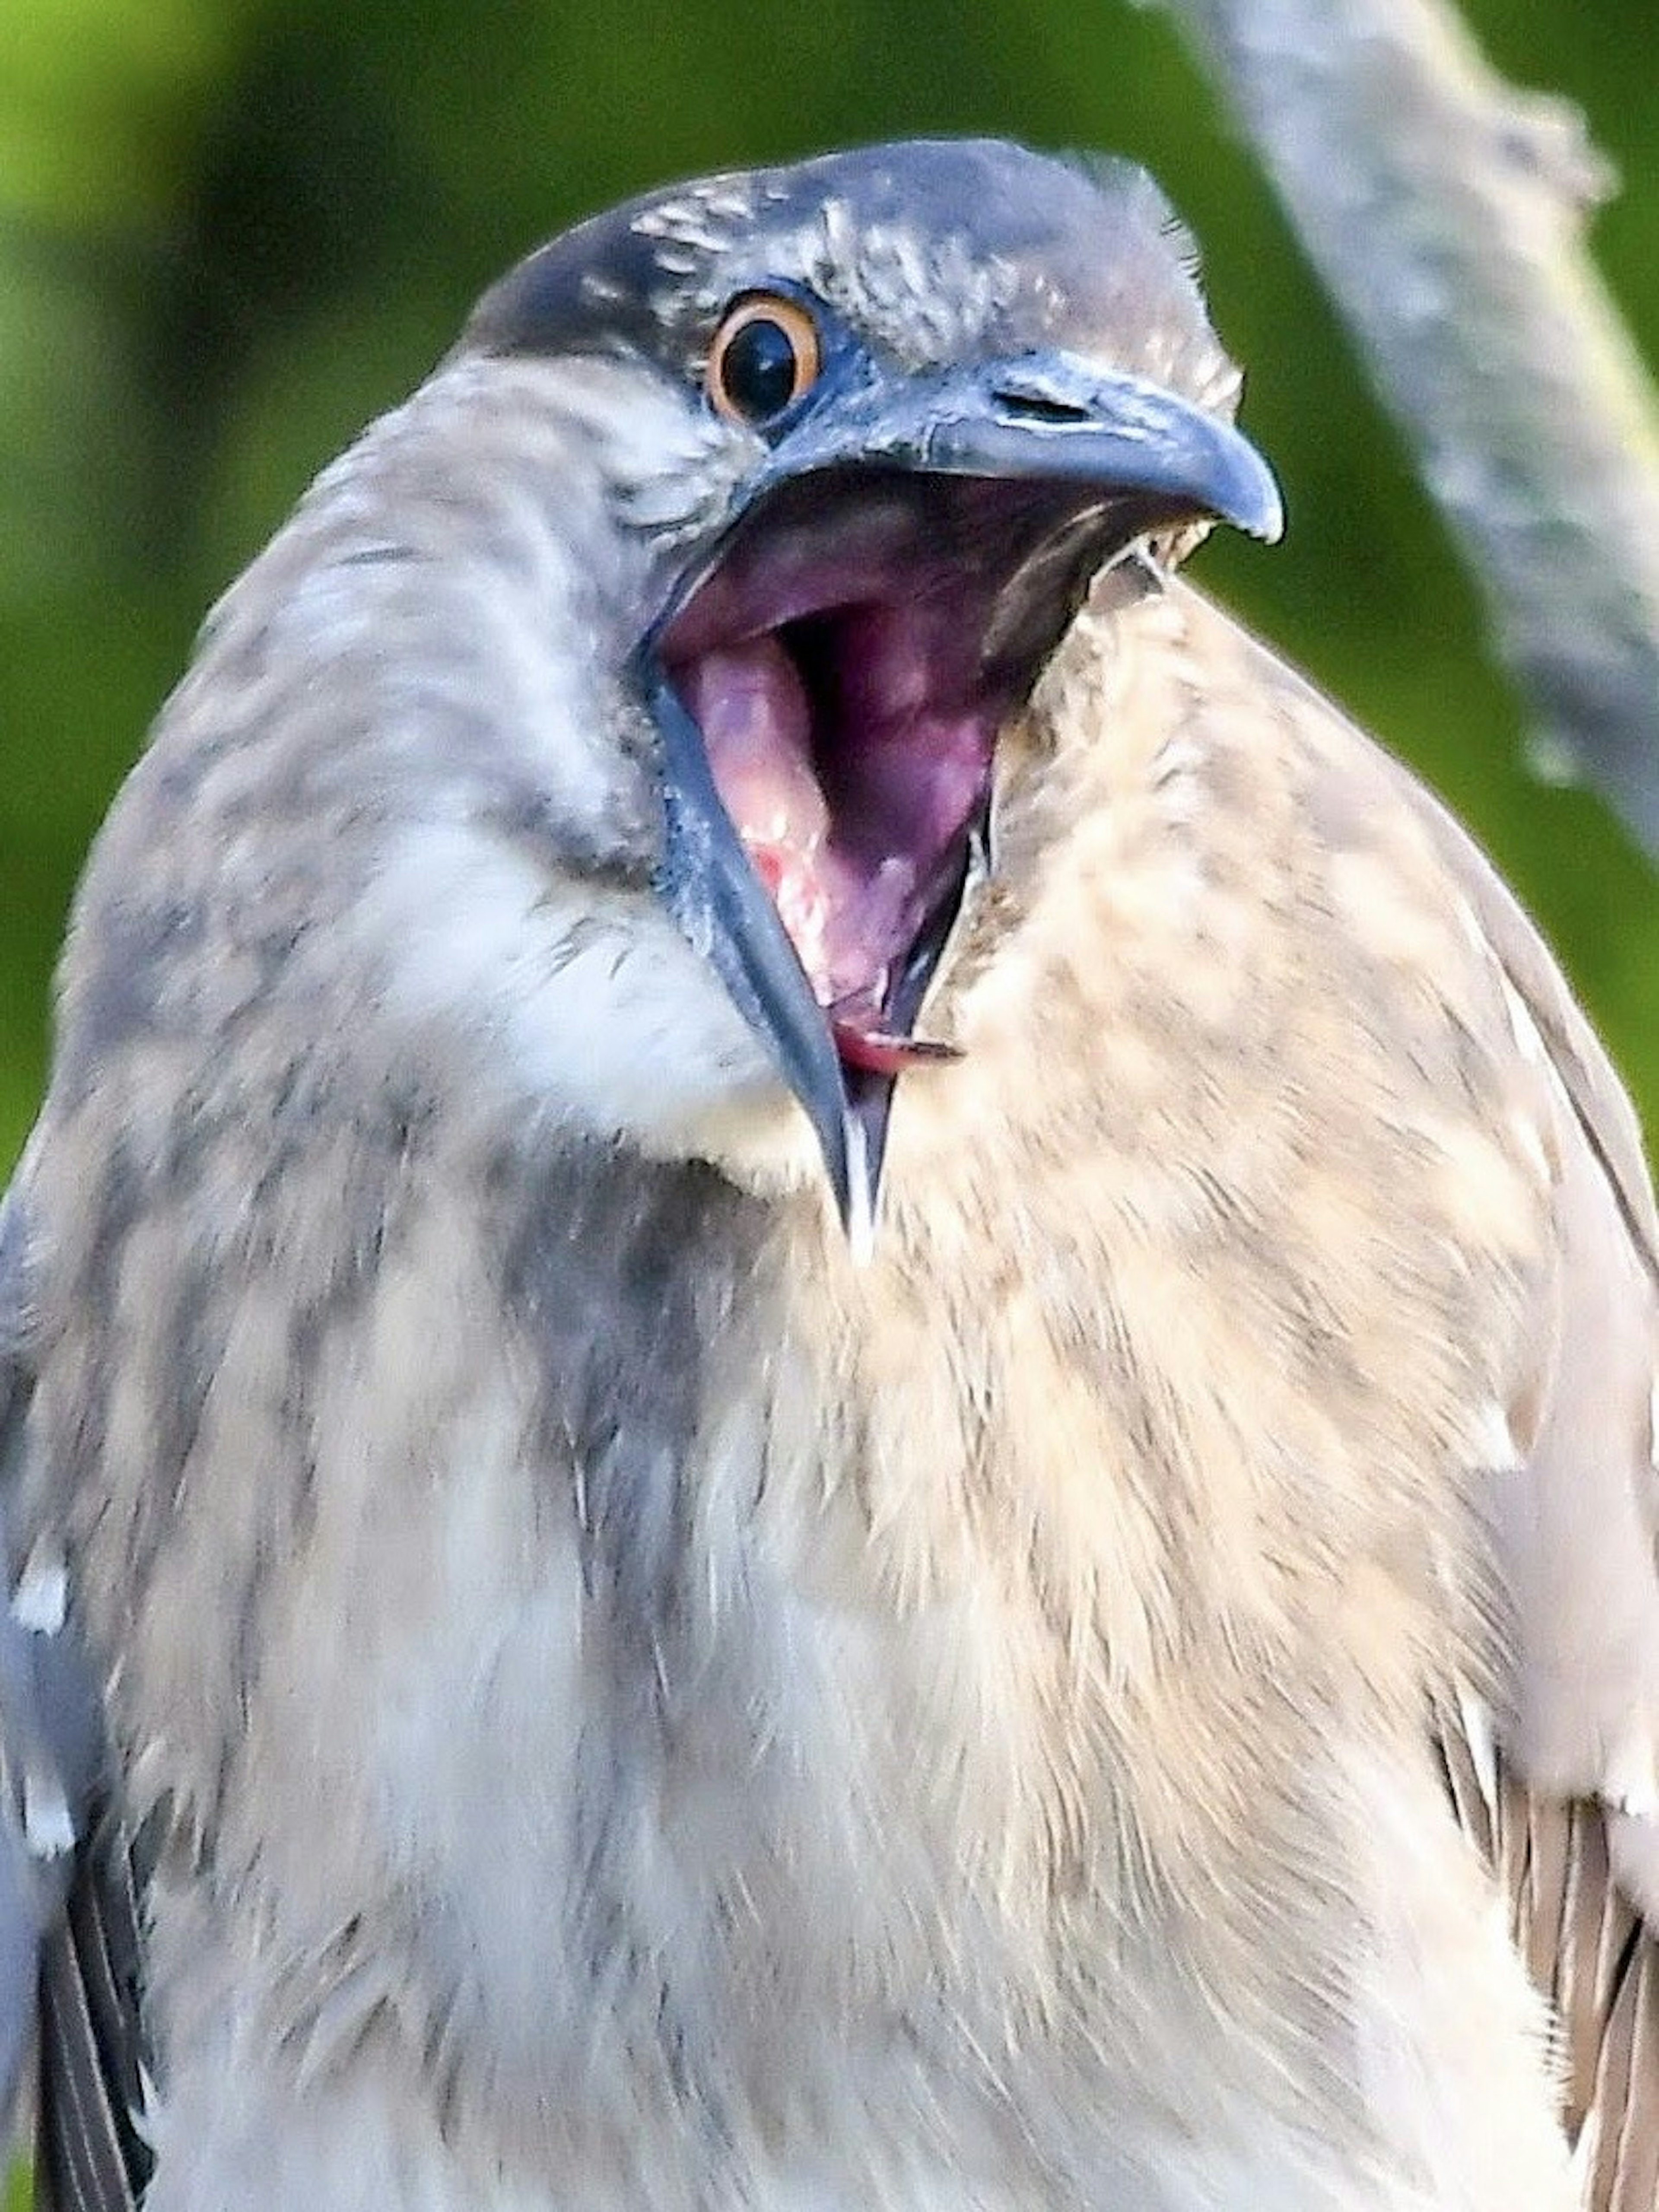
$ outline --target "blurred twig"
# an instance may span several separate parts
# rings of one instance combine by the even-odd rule
[[[1593,781],[1653,855],[1659,858],[1659,411],[1651,384],[1583,249],[1586,216],[1612,182],[1571,106],[1507,87],[1488,69],[1449,0],[1166,0],[1248,127],[1322,277],[1352,326],[1382,398],[1418,450],[1424,472],[1483,587],[1502,650],[1524,689],[1534,720],[1533,757],[1540,772]]]

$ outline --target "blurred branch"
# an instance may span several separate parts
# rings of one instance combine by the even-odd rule
[[[1322,278],[1356,332],[1382,397],[1417,449],[1425,476],[1482,586],[1503,653],[1525,689],[1534,719],[1533,761],[1542,775],[1588,777],[1610,799],[1650,854],[1659,858],[1659,412],[1649,378],[1584,250],[1584,222],[1612,182],[1571,106],[1508,88],[1489,70],[1448,0],[1166,0],[1245,123]]]

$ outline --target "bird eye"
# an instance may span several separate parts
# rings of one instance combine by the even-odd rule
[[[756,295],[739,300],[729,309],[712,343],[706,373],[708,392],[716,410],[728,419],[755,428],[776,417],[817,380],[822,364],[821,341],[811,317],[795,300],[775,295]]]

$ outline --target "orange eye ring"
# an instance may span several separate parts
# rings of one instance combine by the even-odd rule
[[[716,331],[708,357],[705,382],[711,403],[724,418],[750,428],[761,428],[781,415],[817,381],[823,366],[821,341],[811,315],[796,300],[781,294],[757,293],[742,296],[731,306]]]

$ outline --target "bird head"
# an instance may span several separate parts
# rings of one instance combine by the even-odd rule
[[[156,901],[168,913],[239,896],[225,851],[248,852],[245,785],[264,779],[258,882],[289,988],[331,905],[358,940],[358,1005],[331,1011],[353,1032],[401,1006],[471,1026],[485,1060],[515,1063],[544,1106],[655,1156],[710,1158],[741,1182],[826,1175],[844,1224],[861,1235],[872,1223],[894,1086],[930,1056],[925,1019],[969,886],[989,866],[995,750],[1102,568],[1138,544],[1178,552],[1217,517],[1267,538],[1280,525],[1273,479],[1231,420],[1239,380],[1209,329],[1185,239],[1152,182],[1129,165],[1073,163],[988,142],[904,143],[678,186],[588,221],[531,256],[483,297],[456,349],[424,389],[321,478],[295,520],[223,605],[158,738],[149,775],[191,795],[213,848],[214,885]],[[132,830],[119,896],[131,919],[135,877],[180,849],[161,817]]]
[[[617,471],[660,549],[631,666],[659,752],[665,814],[657,886],[686,939],[708,960],[811,1125],[844,1222],[872,1215],[894,1084],[910,1064],[937,1055],[915,1030],[973,872],[986,866],[995,743],[1067,627],[1093,574],[1130,545],[1162,533],[1178,544],[1215,517],[1268,538],[1280,526],[1273,477],[1229,419],[1238,382],[1209,330],[1182,236],[1150,180],[1127,165],[1063,163],[999,143],[918,143],[681,185],[588,223],[533,256],[484,300],[468,343],[489,353],[613,356],[684,419],[655,483],[637,453]]]

